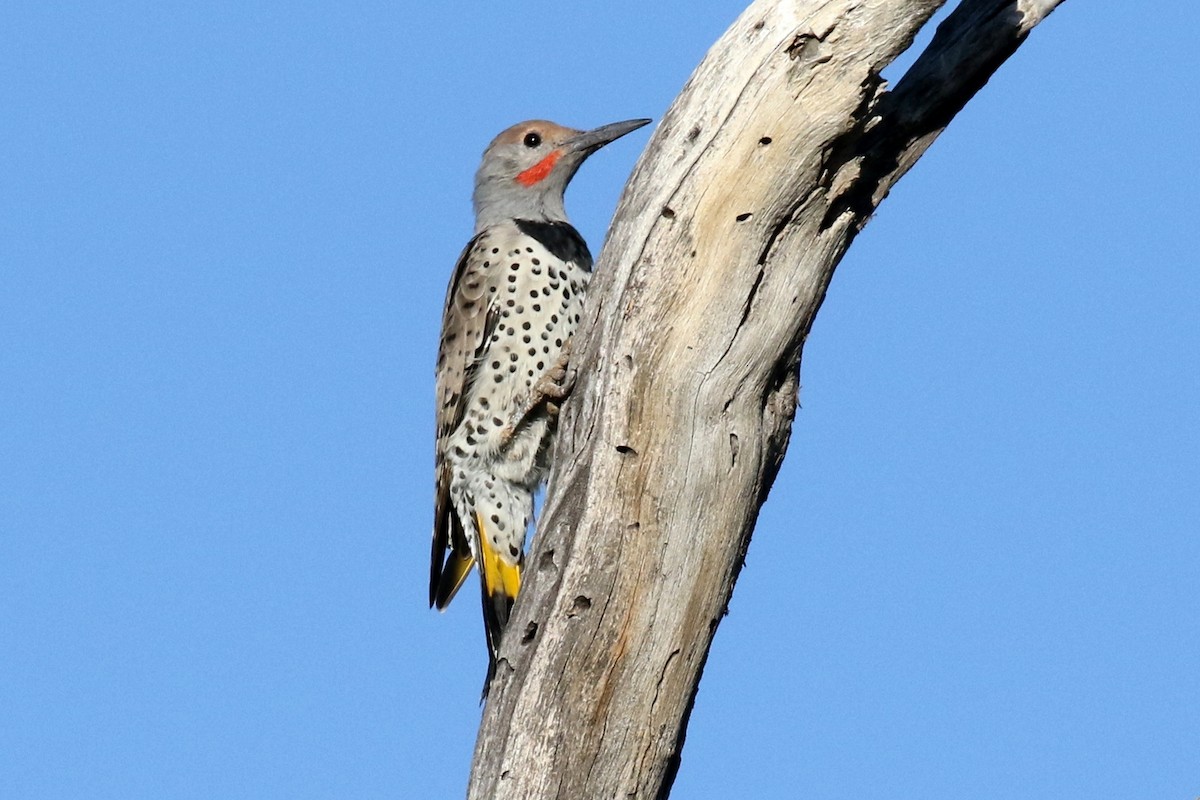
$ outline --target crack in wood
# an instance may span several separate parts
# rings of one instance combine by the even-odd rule
[[[794,19],[796,4],[769,5],[778,18],[755,11],[712,51],[667,117],[679,131],[659,129],[621,204],[589,300],[584,361],[600,368],[581,374],[581,389],[564,409],[555,478],[534,548],[546,546],[552,568],[532,570],[512,621],[536,632],[527,649],[514,646],[485,709],[468,797],[530,800],[623,796],[665,799],[674,779],[708,646],[744,558],[755,515],[776,477],[790,437],[798,400],[800,351],[838,260],[884,195],[967,99],[1058,0],[963,0],[953,15],[964,14],[938,35],[891,95],[881,92],[873,73],[862,83],[857,63],[884,63],[902,49],[939,2],[890,3],[826,0],[805,39],[791,36],[806,20]],[[722,327],[741,319],[733,335],[743,347],[758,333],[763,308],[795,308],[797,316],[736,388],[712,381],[702,403],[689,405],[699,421],[684,433],[710,426],[715,435],[665,444],[651,426],[614,432],[616,424],[631,429],[626,390],[646,379],[620,368],[619,355],[660,337],[673,320],[655,317],[678,276],[693,277],[700,268],[713,270],[706,278],[746,289],[744,307],[722,307]],[[738,208],[753,208],[757,223],[738,232],[761,243],[757,275],[740,259],[736,275],[704,249],[697,255],[694,220],[715,209],[706,191],[723,175],[720,166],[731,151],[765,165],[784,154],[806,172],[772,186],[770,196],[723,194],[718,216],[725,227]],[[719,469],[701,467],[727,457],[737,468],[737,504],[746,503],[743,518],[725,519],[715,507],[696,512],[698,493]],[[713,418],[713,403],[744,395],[749,384],[759,396],[761,418],[748,427]],[[680,536],[713,563],[701,578],[679,574]],[[794,129],[797,85],[788,73],[804,68],[823,85],[798,89],[808,127]],[[684,589],[696,603],[679,626],[662,611]],[[689,657],[669,656],[660,671],[641,661],[678,642]],[[593,604],[571,624],[564,621],[564,608],[581,595]],[[642,453],[635,462],[619,459],[610,448],[632,439]],[[831,66],[810,67],[828,52],[838,56]],[[687,508],[664,501],[665,485]],[[648,703],[654,719],[631,718]],[[729,58],[750,41],[762,48]],[[843,102],[856,107],[849,120],[840,117]],[[820,46],[835,24],[850,23]],[[713,354],[697,346],[686,358]],[[743,459],[739,437],[748,437],[748,450]],[[687,397],[670,410],[688,411]],[[750,25],[764,35],[745,37]],[[819,182],[807,171],[817,162]],[[644,537],[636,520],[648,523]]]

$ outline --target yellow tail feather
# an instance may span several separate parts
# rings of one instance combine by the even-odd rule
[[[435,598],[436,607],[440,610],[445,609],[454,597],[474,565],[474,559],[469,555],[465,557],[453,552],[451,552],[444,565],[439,581]]]
[[[501,559],[498,552],[492,548],[485,531],[482,519],[476,514],[481,554],[481,569],[485,591],[492,597],[499,593],[510,599],[515,599],[519,592],[521,579],[519,565],[510,564]]]

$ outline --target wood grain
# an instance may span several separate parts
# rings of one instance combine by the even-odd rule
[[[892,93],[878,76],[942,4],[941,0],[761,0],[752,4],[709,52],[664,117],[625,188],[589,292],[585,320],[574,344],[575,392],[564,408],[555,472],[479,731],[468,797],[513,800],[667,797],[677,768],[688,717],[713,636],[726,608],[758,514],[785,455],[797,400],[801,350],[837,263],[882,199],[986,80],[1062,0],[967,0],[959,5]]]

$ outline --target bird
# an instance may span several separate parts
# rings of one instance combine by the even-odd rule
[[[503,131],[486,147],[473,184],[474,232],[454,267],[446,295],[436,368],[435,500],[429,590],[430,607],[445,610],[475,565],[479,572],[488,660],[484,696],[495,673],[502,633],[520,588],[526,532],[532,517],[534,494],[547,477],[557,422],[557,404],[570,388],[567,376],[571,337],[578,323],[593,263],[588,247],[565,213],[564,192],[581,164],[599,148],[651,122],[647,119],[633,119],[582,131],[544,120],[525,121]]]

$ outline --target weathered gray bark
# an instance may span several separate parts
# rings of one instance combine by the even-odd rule
[[[996,69],[1062,0],[963,0],[895,90],[887,93],[878,73],[902,51],[944,0],[758,0],[712,48],[662,121],[625,190],[589,294],[587,319],[574,347],[579,381],[563,415],[557,466],[479,733],[468,797],[517,799],[666,798],[675,774],[691,704],[715,629],[726,608],[758,512],[786,450],[797,400],[800,351],[836,265],[883,197]]]

